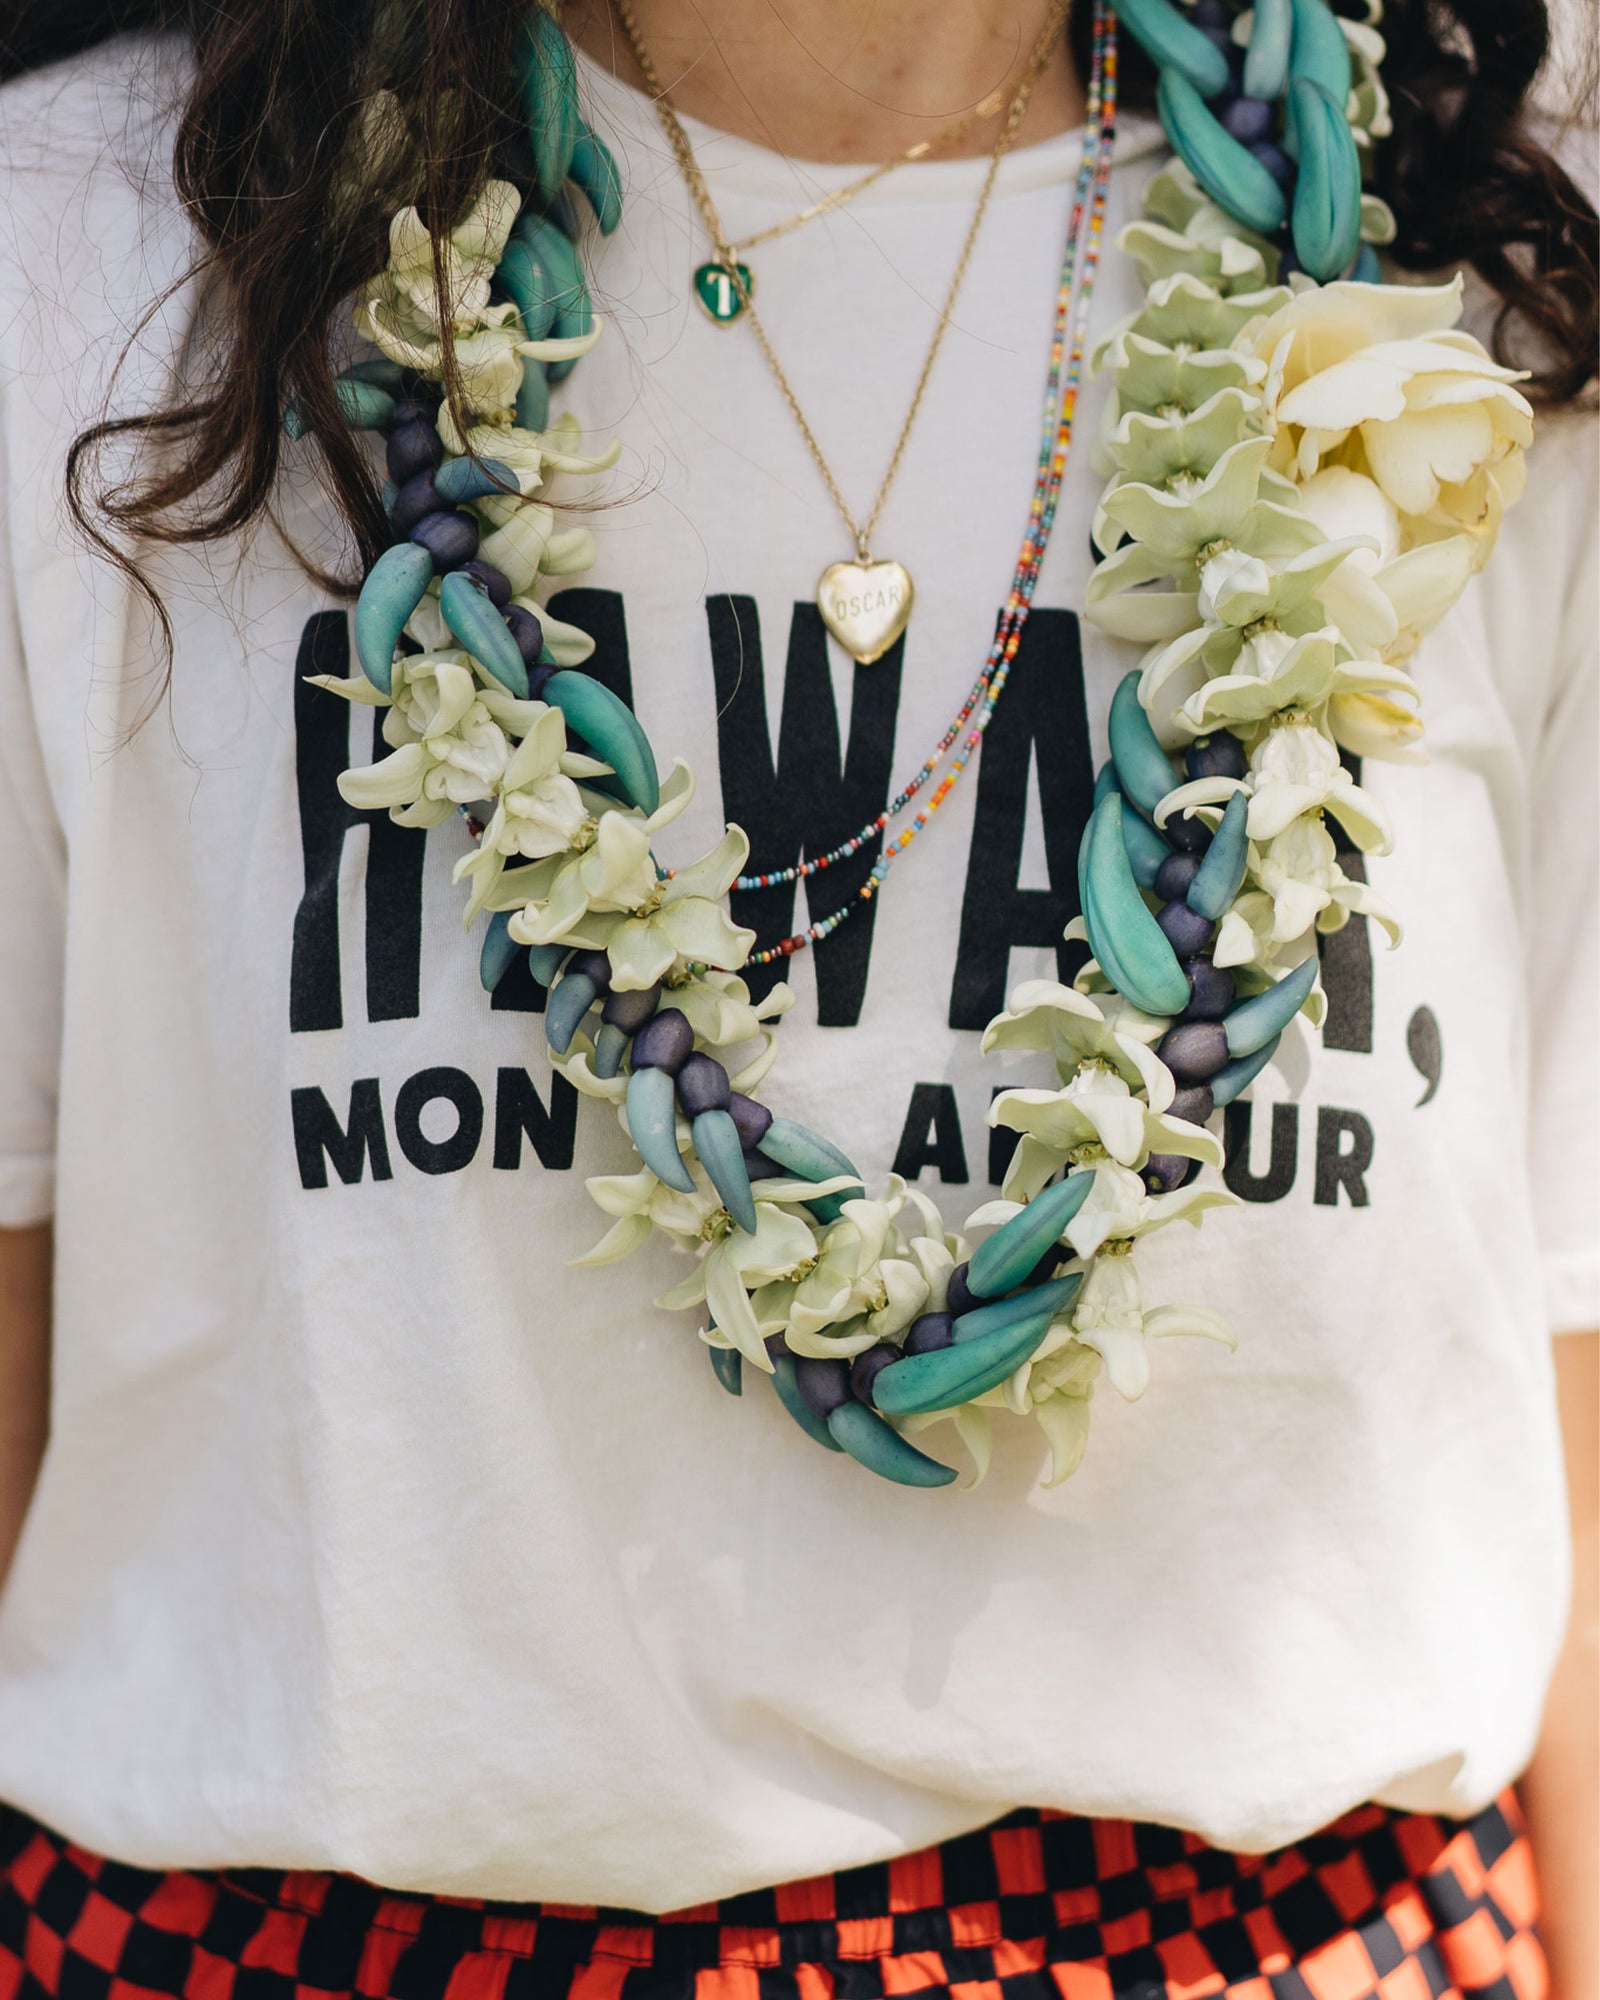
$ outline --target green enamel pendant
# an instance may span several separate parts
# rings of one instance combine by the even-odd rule
[[[693,281],[695,296],[710,319],[719,325],[730,325],[743,314],[745,299],[754,294],[754,276],[748,265],[736,264],[738,284],[727,266],[713,260],[703,264],[695,270]]]

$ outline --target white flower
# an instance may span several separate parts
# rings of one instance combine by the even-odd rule
[[[522,201],[517,189],[506,181],[490,180],[441,248],[443,304],[436,283],[430,236],[415,207],[399,211],[391,220],[389,260],[355,309],[356,330],[401,365],[438,378],[442,373],[445,341],[452,345],[468,406],[502,426],[509,424],[523,372],[523,356],[555,362],[574,358],[591,347],[602,329],[598,317],[587,334],[559,340],[528,341],[514,303],[491,304],[489,287]]]
[[[1140,1395],[1149,1380],[1145,1338],[1184,1333],[1204,1335],[1233,1345],[1234,1336],[1224,1320],[1215,1314],[1186,1308],[1165,1308],[1145,1314],[1130,1251],[1135,1239],[1180,1218],[1196,1226],[1205,1208],[1236,1203],[1230,1192],[1191,1186],[1162,1196],[1148,1196],[1136,1173],[1103,1160],[1095,1165],[1095,1188],[1065,1234],[1075,1253],[1092,1260],[1072,1304],[1055,1317],[1038,1349],[999,1388],[978,1399],[981,1404],[1001,1402],[1017,1414],[1037,1414],[1053,1446],[1052,1485],[1068,1475],[1081,1459],[1088,1418],[1086,1404],[1102,1357],[1115,1387],[1128,1399]],[[1003,1222],[1019,1210],[1019,1204],[996,1201],[978,1212],[971,1222]]]
[[[1178,1219],[1191,1219],[1208,1207],[1233,1204],[1235,1197],[1219,1189],[1201,1187],[1196,1181],[1162,1195],[1151,1195],[1138,1172],[1102,1155],[1088,1164],[1094,1180],[1080,1208],[1066,1227],[1063,1237],[1075,1256],[1088,1260],[1108,1241],[1133,1238]],[[968,1218],[968,1227],[999,1226],[1024,1210],[1024,1201],[1008,1196],[984,1204]]]
[[[1149,413],[1134,408],[1123,415],[1107,443],[1119,469],[1120,479],[1159,487],[1187,479],[1192,485],[1195,475],[1210,470],[1228,449],[1247,436],[1260,434],[1259,398],[1234,385],[1221,389],[1195,411]],[[1104,516],[1098,514],[1094,526],[1095,541],[1103,547],[1112,546]]]
[[[1260,847],[1253,872],[1274,906],[1270,942],[1278,945],[1300,938],[1314,922],[1324,932],[1341,927],[1351,913],[1370,916],[1387,931],[1392,946],[1400,941],[1400,925],[1387,904],[1364,883],[1347,878],[1338,864],[1335,844],[1319,813],[1298,817]]]
[[[682,1247],[701,1253],[694,1273],[655,1302],[668,1310],[706,1303],[714,1326],[755,1366],[770,1373],[773,1366],[763,1343],[768,1334],[782,1331],[783,1317],[759,1317],[750,1296],[775,1283],[791,1285],[807,1271],[817,1251],[816,1227],[797,1205],[817,1196],[818,1186],[799,1182],[766,1182],[756,1200],[757,1230],[751,1235],[734,1226],[698,1162],[691,1162],[695,1193],[683,1194],[664,1186],[647,1167],[632,1175],[593,1177],[585,1183],[596,1204],[618,1219],[590,1252],[574,1261],[578,1265],[603,1265],[633,1253],[657,1230]]]
[[[488,181],[465,217],[450,232],[439,251],[449,326],[469,330],[489,308],[491,283],[522,201],[516,186],[503,180]],[[439,334],[440,320],[432,239],[415,206],[398,211],[391,220],[389,259],[375,290],[399,321]]]
[[[639,811],[597,806],[594,818],[586,823],[573,847],[561,855],[504,873],[485,900],[487,908],[515,910],[509,929],[516,942],[528,945],[563,942],[589,946],[596,942],[591,934],[600,914],[629,911],[655,893],[656,870],[651,853],[652,820]]]
[[[793,1005],[794,993],[785,982],[778,982],[760,1003],[752,1003],[748,987],[736,973],[713,969],[697,976],[686,973],[669,978],[662,1002],[684,1013],[695,1033],[697,1045],[710,1050],[736,1047],[759,1036],[763,1024],[781,1015]]]
[[[1093,1387],[1103,1367],[1099,1353],[1070,1337],[1068,1326],[1065,1339],[1044,1357],[1037,1355],[1005,1383],[970,1402],[947,1411],[900,1420],[899,1427],[913,1434],[945,1420],[951,1421],[974,1463],[973,1486],[979,1484],[987,1473],[991,1449],[991,1409],[1007,1409],[1037,1418],[1051,1449],[1051,1466],[1044,1483],[1052,1487],[1061,1483],[1080,1467],[1087,1443]]]
[[[490,284],[521,202],[513,184],[491,180],[441,247],[443,310],[435,276],[433,245],[416,208],[401,209],[391,220],[389,261],[356,308],[356,329],[399,365],[436,375],[441,371],[444,341],[452,341],[469,401],[477,409],[510,411],[522,379],[522,363],[517,348],[524,335],[514,304],[491,305]]]
[[[489,525],[480,542],[479,558],[501,570],[511,584],[515,599],[525,600],[539,576],[568,574],[591,567],[595,559],[595,542],[588,528],[557,529],[554,511],[544,503],[497,495],[476,504],[475,510]],[[545,625],[547,644],[550,637],[548,620],[537,604],[524,603]],[[552,657],[559,657],[552,646]]]
[[[758,1314],[751,1296],[774,1284],[793,1285],[817,1253],[813,1224],[802,1212],[769,1199],[756,1199],[757,1230],[749,1235],[730,1224],[718,1234],[699,1266],[695,1277],[657,1301],[672,1310],[693,1303],[696,1286],[701,1289],[714,1325],[755,1365],[770,1373],[772,1364],[763,1344],[770,1333],[783,1331],[782,1314]]]
[[[755,932],[733,925],[725,901],[749,854],[748,838],[740,828],[730,825],[716,848],[656,884],[649,898],[615,921],[590,926],[612,963],[613,983],[620,988],[644,988],[697,962],[731,972],[743,964],[755,942]]]
[[[1389,852],[1392,836],[1387,816],[1370,794],[1358,787],[1340,761],[1336,745],[1310,718],[1290,717],[1279,720],[1261,736],[1249,755],[1252,789],[1247,826],[1252,841],[1270,840],[1303,813],[1331,809],[1353,841],[1365,851]]]
[[[1121,335],[1114,361],[1115,382],[1107,418],[1108,430],[1113,432],[1127,411],[1140,410],[1155,414],[1171,411],[1196,412],[1225,388],[1256,391],[1265,379],[1265,365],[1254,356],[1226,346],[1213,349],[1197,349],[1187,344],[1173,346],[1131,330]]]
[[[1156,1074],[1148,1086],[1149,1102],[1133,1095],[1122,1075],[1101,1059],[1085,1061],[1065,1087],[1059,1090],[1016,1089],[1001,1092],[990,1105],[989,1123],[1028,1134],[1045,1154],[1054,1154],[1056,1167],[1087,1149],[1102,1151],[1124,1167],[1137,1168],[1153,1153],[1182,1155],[1220,1166],[1222,1157],[1218,1141],[1203,1128],[1167,1115],[1175,1087],[1165,1066],[1141,1051]]]
[[[1273,464],[1282,472],[1305,481],[1330,461],[1369,475],[1397,509],[1405,547],[1462,531],[1478,539],[1477,562],[1487,559],[1503,510],[1523,489],[1522,455],[1532,436],[1531,406],[1512,385],[1521,376],[1495,363],[1473,337],[1457,329],[1463,288],[1459,275],[1450,285],[1429,288],[1340,283],[1302,289],[1263,324],[1247,330],[1242,341],[1269,366],[1263,395],[1274,432]]]
[[[1423,723],[1414,709],[1374,691],[1353,691],[1332,694],[1326,712],[1327,728],[1340,747],[1363,757],[1400,764],[1422,765],[1428,762],[1427,754],[1419,746]]]
[[[1086,616],[1116,636],[1156,641],[1175,637],[1196,625],[1201,568],[1225,551],[1238,550],[1264,563],[1287,561],[1319,546],[1324,535],[1299,509],[1272,497],[1266,461],[1274,445],[1268,437],[1247,437],[1226,450],[1204,477],[1180,476],[1160,488],[1132,482],[1113,488],[1102,500],[1102,512],[1129,541],[1107,556],[1092,573],[1086,595]],[[1164,578],[1177,582],[1177,590],[1151,594],[1141,587]]]
[[[1195,1222],[1207,1208],[1235,1205],[1236,1197],[1223,1189],[1194,1182],[1162,1194],[1150,1194],[1138,1174],[1109,1160],[1094,1163],[1094,1186],[1065,1233],[1068,1244],[1079,1258],[1090,1259],[1108,1242],[1132,1240],[1180,1219]],[[1220,1155],[1209,1163],[1220,1164]]]
[[[980,1051],[986,1055],[996,1049],[1050,1050],[1063,1080],[1073,1075],[1084,1058],[1105,1060],[1132,1086],[1141,1087],[1151,1078],[1151,1064],[1141,1051],[1166,1032],[1167,1023],[1142,1014],[1119,996],[1093,998],[1052,980],[1024,981],[1010,994],[1006,1011],[992,1019],[984,1033]]]
[[[1162,575],[1180,576],[1198,590],[1200,565],[1225,548],[1240,547],[1255,556],[1292,556],[1316,545],[1321,538],[1299,512],[1261,498],[1262,475],[1273,444],[1269,437],[1247,437],[1226,448],[1205,475],[1176,474],[1159,487],[1129,481],[1106,494],[1102,509],[1120,533],[1142,545],[1154,566],[1145,580]]]
[[[618,990],[641,990],[697,961],[732,970],[744,962],[755,935],[731,924],[724,899],[748,852],[748,842],[740,829],[730,827],[716,848],[666,881],[660,879],[651,850],[652,836],[684,810],[695,788],[688,767],[680,762],[662,789],[659,807],[653,814],[613,806],[591,793],[586,796],[600,810],[580,827],[575,844],[564,853],[503,874],[482,902],[490,908],[516,910],[508,929],[516,943],[565,943],[605,950],[611,960],[613,984]]]
[[[469,926],[497,885],[508,859],[534,860],[567,852],[595,822],[577,780],[608,775],[610,767],[594,758],[569,750],[564,716],[560,710],[542,703],[529,703],[538,712],[501,773],[497,802],[476,849],[456,863],[455,880],[470,879],[473,889],[463,919]]]
[[[1254,968],[1265,973],[1274,966],[1279,950],[1275,930],[1276,907],[1273,898],[1263,890],[1246,887],[1220,921],[1212,949],[1213,962],[1221,969]]]
[[[1270,841],[1299,816],[1329,809],[1357,847],[1366,852],[1388,853],[1393,838],[1388,817],[1372,795],[1358,786],[1340,762],[1337,745],[1313,717],[1291,714],[1277,718],[1261,735],[1250,753],[1250,774],[1247,779],[1213,778],[1194,780],[1176,788],[1159,803],[1154,816],[1156,824],[1197,808],[1220,805],[1241,789],[1250,796],[1247,829],[1252,842]]]
[[[1347,115],[1358,147],[1368,147],[1372,141],[1388,137],[1393,130],[1389,98],[1382,80],[1381,67],[1387,53],[1384,38],[1371,24],[1337,16],[1339,24],[1350,47],[1353,75]],[[1389,241],[1393,235],[1373,234],[1364,225],[1362,235],[1367,241]],[[1371,198],[1363,196],[1363,211]]]
[[[840,1219],[825,1230],[814,1267],[797,1284],[788,1311],[786,1338],[794,1352],[814,1356],[855,1354],[879,1342],[895,1340],[926,1307],[930,1289],[925,1272],[908,1256],[894,1255],[899,1240],[889,1207],[880,1201],[856,1199],[843,1203]]]
[[[1355,548],[1319,587],[1320,598],[1332,619],[1353,642],[1389,661],[1404,661],[1455,601],[1476,567],[1476,546],[1467,533],[1447,535],[1404,550],[1399,510],[1373,479],[1344,465],[1331,463],[1303,482],[1299,493],[1306,512],[1327,535],[1346,544],[1358,537],[1372,546]]]
[[[1122,446],[1122,427],[1131,415],[1140,413],[1164,420],[1198,413],[1219,396],[1231,392],[1246,399],[1252,410],[1259,410],[1260,400],[1254,389],[1265,377],[1265,365],[1251,356],[1230,349],[1200,350],[1169,347],[1131,331],[1118,347],[1119,363],[1103,412],[1094,449],[1095,468],[1106,473],[1116,465]],[[1131,614],[1136,602],[1130,598],[1123,610]],[[1131,636],[1162,636],[1159,632]]]
[[[1183,734],[1200,735],[1228,725],[1250,728],[1273,714],[1293,708],[1318,709],[1331,700],[1372,693],[1413,695],[1416,687],[1401,669],[1378,660],[1356,658],[1340,630],[1327,623],[1323,598],[1360,544],[1348,541],[1324,543],[1277,566],[1232,546],[1211,555],[1200,565],[1197,609],[1208,620],[1152,653],[1143,670],[1139,698],[1152,709],[1160,697],[1162,721]],[[1392,640],[1398,627],[1389,600],[1357,571],[1347,594],[1367,592],[1359,601],[1364,628]]]
[[[1309,931],[1288,940],[1280,939],[1275,928],[1277,909],[1273,897],[1262,889],[1246,888],[1220,922],[1211,957],[1219,967],[1238,971],[1238,996],[1245,999],[1275,983],[1302,962],[1315,947]],[[1324,931],[1340,928],[1352,910],[1342,900],[1348,891],[1351,901],[1365,885],[1348,882],[1341,874],[1335,887],[1335,900],[1317,917],[1317,929]],[[1319,980],[1313,987],[1301,1011],[1312,1026],[1320,1026],[1326,1014],[1326,997]],[[1395,923],[1385,904],[1370,892],[1360,900],[1361,913],[1371,913],[1387,926]]]
[[[1194,351],[1223,350],[1247,345],[1243,337],[1280,308],[1289,295],[1282,286],[1225,297],[1203,278],[1181,269],[1152,283],[1139,310],[1110,330],[1092,352],[1091,367],[1124,370],[1130,336],[1156,342],[1168,348]]]
[[[479,423],[459,432],[447,402],[440,407],[438,427],[447,451],[454,455],[471,455],[500,462],[516,475],[519,493],[529,497],[543,486],[547,473],[595,474],[616,464],[622,450],[619,438],[598,454],[578,451],[579,425],[573,412],[564,412],[546,432],[537,433],[508,424]]]
[[[388,707],[382,730],[394,753],[372,765],[348,770],[337,780],[341,797],[358,810],[388,809],[398,824],[425,828],[444,823],[459,807],[492,796],[511,755],[511,739],[496,716],[496,698],[480,679],[470,655],[457,651],[412,656],[394,663],[391,697],[384,697],[360,675],[344,681],[328,676],[311,676],[312,683],[360,704]]]
[[[1175,160],[1154,177],[1142,194],[1146,217],[1126,226],[1116,240],[1116,248],[1133,258],[1147,287],[1181,269],[1230,294],[1261,289],[1278,270],[1278,254],[1266,239],[1251,232],[1203,193],[1187,166]]]
[[[544,650],[558,667],[579,667],[591,657],[596,647],[592,637],[577,627],[553,617],[548,609],[525,596],[515,596],[513,600],[539,618],[543,628]]]
[[[1134,1259],[1125,1253],[1097,1257],[1073,1302],[1070,1325],[1077,1340],[1102,1355],[1111,1385],[1127,1400],[1137,1399],[1148,1386],[1150,1369],[1147,1339],[1185,1334],[1209,1338],[1233,1347],[1236,1336],[1219,1315],[1193,1308],[1165,1307],[1145,1312]]]
[[[1032,1371],[1039,1389],[1049,1387],[1050,1394],[1038,1396],[1032,1411],[1051,1446],[1052,1460],[1050,1474],[1044,1483],[1051,1488],[1064,1482],[1081,1466],[1088,1440],[1093,1377],[1080,1387],[1086,1367],[1092,1363],[1097,1374],[1101,1357],[1076,1342],[1041,1369]],[[1065,1378],[1058,1387],[1049,1381],[1047,1370],[1054,1367]],[[1030,1395],[1035,1394],[1035,1383],[1030,1381]]]

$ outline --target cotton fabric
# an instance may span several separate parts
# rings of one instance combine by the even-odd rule
[[[688,1316],[649,1305],[683,1267],[654,1247],[603,1274],[567,1267],[605,1228],[582,1180],[633,1164],[613,1120],[552,1084],[531,987],[490,1007],[448,875],[468,836],[346,821],[334,778],[371,754],[370,722],[303,680],[349,668],[347,609],[304,578],[279,540],[144,559],[175,622],[169,706],[149,615],[62,522],[62,457],[78,422],[155,406],[206,362],[186,230],[165,175],[177,58],[172,45],[123,41],[0,94],[0,399],[0,935],[0,1220],[57,1221],[53,1439],[0,1616],[0,1795],[90,1848],[144,1867],[343,1869],[395,1889],[663,1910],[920,1850],[1022,1806],[1166,1822],[1230,1849],[1273,1849],[1369,1799],[1434,1815],[1480,1811],[1527,1760],[1563,1619],[1567,1557],[1548,1331],[1595,1320],[1594,436],[1547,419],[1496,559],[1420,654],[1431,767],[1365,772],[1398,832],[1370,876],[1409,925],[1394,955],[1359,922],[1329,947],[1330,1032],[1291,1038],[1226,1129],[1239,1208],[1141,1245],[1147,1297],[1227,1312],[1240,1344],[1162,1343],[1139,1406],[1100,1386],[1083,1470],[1046,1492],[1044,1440],[1007,1422],[976,1493],[899,1491],[809,1444],[752,1369],[737,1402],[719,1389]],[[601,639],[593,669],[628,685],[660,758],[687,757],[701,784],[670,853],[695,856],[743,815],[764,869],[853,832],[913,770],[973,680],[1002,601],[1025,518],[1076,135],[1009,159],[878,539],[920,592],[902,655],[858,672],[821,641],[813,577],[849,547],[746,329],[711,326],[689,295],[703,244],[646,105],[587,65],[583,85],[630,190],[621,232],[591,253],[607,334],[560,391],[593,438],[624,436],[621,465],[582,491],[601,557],[559,608]],[[984,752],[867,916],[797,960],[769,1101],[836,1138],[875,1181],[899,1161],[957,1225],[995,1190],[985,1110],[995,1086],[1049,1080],[1028,1061],[979,1062],[979,1029],[1018,980],[1053,975],[1111,691],[1137,656],[1075,622],[1089,568],[1100,387],[1089,390],[1028,638]],[[882,470],[977,192],[981,161],[898,174],[845,211],[754,253],[763,311],[845,491],[864,504]],[[749,234],[842,177],[695,129],[730,231]],[[1112,191],[1113,232],[1162,158],[1154,128],[1127,120]],[[333,560],[337,529],[306,477],[290,477],[284,529]],[[1108,254],[1094,310],[1100,332],[1137,303],[1132,267]],[[774,896],[740,908],[769,937],[806,919]],[[852,888],[844,869],[819,878],[815,912]]]

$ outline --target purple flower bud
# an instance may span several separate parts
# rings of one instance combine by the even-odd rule
[[[757,1149],[771,1125],[773,1114],[751,1097],[735,1092],[730,1095],[727,1106],[741,1141],[741,1146],[747,1150]]]
[[[397,419],[403,417],[390,432],[385,453],[387,470],[397,485],[402,485],[420,473],[431,471],[441,463],[446,453],[434,423],[416,405],[401,405],[396,412]]]
[[[680,1106],[691,1119],[711,1110],[726,1110],[730,1104],[731,1090],[727,1071],[722,1064],[702,1051],[689,1055],[677,1072],[677,1095]]]
[[[1042,1255],[1035,1266],[1023,1280],[1023,1287],[1027,1288],[1047,1281],[1053,1277],[1058,1267],[1072,1255],[1071,1251],[1064,1245],[1052,1244]]]
[[[391,522],[397,535],[408,536],[420,521],[440,511],[442,504],[434,486],[431,471],[425,470],[416,474],[399,487],[390,509]]]
[[[872,1389],[876,1378],[883,1368],[900,1359],[900,1351],[890,1343],[880,1343],[855,1357],[850,1369],[850,1387],[855,1398],[870,1407],[874,1407]]]
[[[954,1314],[950,1311],[923,1314],[912,1323],[905,1340],[904,1349],[905,1354],[917,1354],[939,1350],[952,1345],[954,1336]]]
[[[1265,166],[1279,186],[1286,189],[1293,185],[1296,175],[1294,163],[1281,148],[1269,140],[1262,140],[1249,145],[1247,150]]]
[[[1216,926],[1212,921],[1199,915],[1184,902],[1173,902],[1165,905],[1157,914],[1158,925],[1181,959],[1202,954],[1212,941]]]
[[[676,1075],[693,1052],[694,1034],[687,1017],[677,1008],[665,1008],[658,1012],[635,1036],[630,1058],[634,1068],[656,1067]]]
[[[1215,966],[1208,958],[1196,957],[1186,960],[1183,968],[1191,983],[1191,999],[1182,1016],[1186,1020],[1221,1020],[1233,1005],[1236,991],[1236,982],[1231,971]]]
[[[1243,745],[1230,731],[1199,737],[1190,745],[1185,755],[1186,774],[1192,780],[1218,777],[1242,779],[1248,767]]]
[[[461,566],[486,593],[493,604],[503,610],[509,605],[512,593],[510,582],[503,572],[493,565],[479,559],[474,559]]]
[[[825,1421],[830,1414],[850,1399],[850,1371],[846,1362],[840,1359],[799,1356],[795,1362],[796,1382],[804,1399],[815,1414]]]
[[[574,954],[567,967],[567,971],[581,973],[593,981],[597,993],[602,994],[609,992],[611,983],[611,969],[609,959],[602,950],[584,950]]]
[[[1200,1084],[1177,1089],[1167,1115],[1198,1125],[1204,1125],[1215,1109],[1213,1095],[1208,1085]]]
[[[432,558],[436,576],[461,567],[476,556],[480,539],[478,524],[473,516],[461,510],[448,510],[425,515],[409,532],[409,539],[426,549]]]
[[[1165,903],[1182,901],[1200,866],[1200,856],[1180,852],[1172,855],[1159,866],[1153,885],[1156,895]]]
[[[512,605],[504,611],[505,622],[517,643],[525,664],[531,670],[538,666],[543,649],[543,628],[540,620],[521,605]]]
[[[1274,106],[1267,102],[1246,96],[1241,96],[1222,111],[1220,121],[1226,131],[1243,144],[1248,145],[1269,139],[1274,123]]]
[[[644,990],[613,991],[608,995],[602,1013],[602,1021],[634,1036],[654,1016],[659,1003],[661,988],[659,982]]]
[[[1203,854],[1213,837],[1211,828],[1198,816],[1186,817],[1182,812],[1173,811],[1160,829],[1170,846],[1184,853]]]
[[[1183,1022],[1169,1030],[1157,1046],[1156,1053],[1180,1085],[1204,1084],[1227,1064],[1229,1057],[1226,1032],[1222,1024],[1216,1021]]]

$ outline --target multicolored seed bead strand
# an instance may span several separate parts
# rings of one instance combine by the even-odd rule
[[[1045,556],[1071,444],[1094,281],[1099,262],[1116,130],[1117,78],[1116,19],[1105,0],[1096,0],[1091,68],[1086,94],[1085,143],[1075,191],[1053,331],[1039,463],[1027,524],[1013,581],[983,669],[949,726],[909,783],[895,795],[885,810],[828,853],[785,868],[740,876],[734,887],[746,891],[791,885],[851,858],[889,827],[937,776],[948,752],[960,740],[959,750],[910,826],[891,842],[854,898],[802,930],[752,954],[750,964],[767,964],[794,955],[833,933],[877,893],[891,866],[924,831],[976,753],[1006,685]]]

